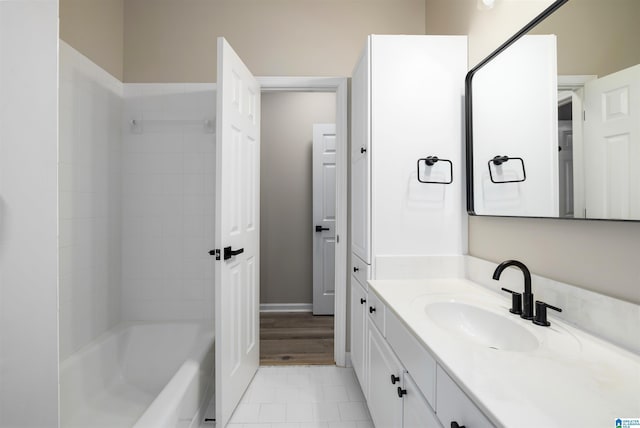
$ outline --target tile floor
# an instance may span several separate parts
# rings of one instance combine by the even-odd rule
[[[341,368],[334,366],[261,366],[233,415],[227,428],[374,428],[361,390],[352,368]]]

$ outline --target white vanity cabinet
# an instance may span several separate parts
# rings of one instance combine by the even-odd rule
[[[366,330],[367,324],[366,309],[367,311],[367,293],[365,287],[354,276],[351,285],[350,305],[351,315],[351,323],[350,327],[351,341],[351,353],[350,351],[351,360],[354,370],[362,389],[366,396],[367,387],[365,359],[366,354],[367,334]]]
[[[397,392],[403,390],[402,383],[404,368],[374,324],[369,320],[368,337],[367,370],[368,384],[366,398],[375,427],[402,427],[403,405],[403,397]]]
[[[382,258],[388,272],[395,260],[420,257],[463,254],[462,158],[462,108],[465,75],[467,71],[467,36],[385,35],[370,35],[353,72],[351,91],[351,241],[352,257],[371,267],[371,278],[383,279],[385,268],[377,269],[376,264]],[[444,182],[452,180],[452,184],[426,184],[418,182],[418,159],[434,156],[451,161],[452,168],[444,161],[429,167],[423,162],[421,178]]]
[[[438,420],[428,403],[421,393],[419,388],[409,373],[405,372],[403,378],[403,422],[402,427],[407,428],[429,428],[433,427],[438,428],[440,427]]]
[[[437,413],[438,417],[444,426],[448,428],[455,422],[461,427],[472,428],[491,428],[494,426],[474,404],[442,368],[438,365],[437,370]]]
[[[410,330],[371,288],[364,288],[356,281],[352,290],[352,296],[365,301],[365,305],[352,306],[352,315],[357,314],[352,319],[359,323],[363,314],[365,323],[356,325],[357,331],[363,331],[366,338],[363,358],[356,352],[358,364],[353,360],[354,366],[367,400],[367,404],[376,428],[445,428],[454,427],[454,422],[467,428],[490,428],[494,426],[451,378],[426,348],[418,341]],[[352,341],[352,356],[354,351],[353,344],[364,345],[359,341]],[[376,310],[372,312],[368,309],[374,306]],[[358,374],[364,367],[364,375]],[[352,338],[354,332],[352,323]]]

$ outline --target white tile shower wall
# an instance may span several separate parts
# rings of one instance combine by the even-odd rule
[[[60,40],[59,135],[59,290],[60,356],[62,360],[119,322],[121,315],[121,151],[122,141],[121,126],[123,91],[122,83],[68,45]]]
[[[551,319],[555,317],[562,319],[584,330],[636,353],[640,353],[640,336],[637,329],[640,324],[640,305],[635,304],[617,299],[567,284],[532,274],[532,289],[535,299],[560,307],[563,311],[559,313],[549,310],[549,315]],[[521,292],[523,285],[523,274],[517,269],[508,269],[504,271],[499,281],[494,281],[491,276],[498,264],[467,255],[466,260],[467,278],[499,293],[506,294],[499,289],[503,287]]]
[[[162,320],[213,319],[213,258],[207,254],[213,245],[215,138],[215,111],[216,101],[214,84],[125,84],[125,104],[123,124],[124,151],[123,155],[123,315],[125,320]]]

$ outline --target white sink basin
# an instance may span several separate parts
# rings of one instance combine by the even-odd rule
[[[425,304],[424,310],[434,323],[456,336],[486,347],[498,350],[511,351],[531,351],[537,349],[540,343],[534,335],[516,321],[510,319],[509,314],[503,316],[477,306],[455,301],[442,301]]]

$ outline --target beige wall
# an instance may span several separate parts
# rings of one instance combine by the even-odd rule
[[[640,264],[637,259],[640,252],[640,222],[585,221],[483,217],[469,217],[469,254],[497,262],[510,258],[517,258],[529,265],[534,273],[632,302],[640,303]],[[503,0],[494,11],[481,11],[476,8],[476,2],[467,0],[427,0],[426,15],[427,33],[458,34],[468,33],[470,37],[470,68],[530,20],[550,2]],[[623,2],[640,4],[637,0],[598,1],[605,9],[614,4],[620,6]],[[587,49],[582,49],[585,58],[593,53]],[[560,72],[573,72],[568,67]],[[587,0],[572,0],[577,4]],[[640,40],[637,36],[632,41]]]
[[[124,0],[59,0],[60,38],[80,52],[102,68],[121,81],[123,80],[124,36]]]
[[[314,123],[335,123],[335,93],[262,93],[261,142],[261,270],[260,274],[261,288],[261,303],[312,303],[312,229],[312,127]]]
[[[426,0],[426,34],[432,34],[453,35],[460,34],[469,36],[469,68],[473,67],[504,42],[512,35],[553,2],[552,0],[496,0],[496,6],[490,10],[482,10],[477,7],[478,0]]]
[[[578,75],[591,74],[603,76],[640,63],[640,26],[638,22],[640,15],[640,0],[572,0],[563,6],[535,29],[534,34],[558,34],[558,73],[565,75]]]
[[[373,33],[425,34],[425,0],[171,0],[127,0],[125,4],[125,68],[124,77],[126,82],[216,82],[216,37],[224,35],[255,75],[335,75],[346,76],[350,74],[367,35]]]

